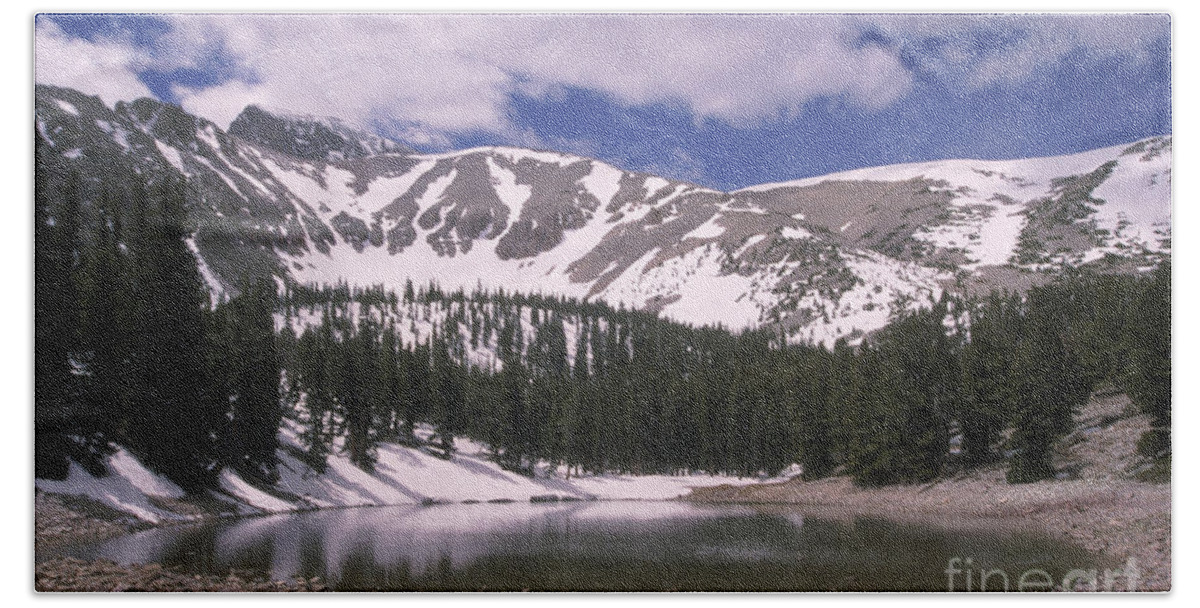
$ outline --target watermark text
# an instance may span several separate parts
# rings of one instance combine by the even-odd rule
[[[1122,568],[1112,569],[1074,569],[1067,572],[1061,581],[1055,579],[1047,571],[1037,568],[1011,573],[999,568],[987,568],[976,564],[973,558],[952,557],[948,561],[947,567],[944,571],[947,577],[947,590],[953,592],[989,591],[994,592],[1021,591],[1137,591],[1140,576],[1135,557],[1128,558]]]

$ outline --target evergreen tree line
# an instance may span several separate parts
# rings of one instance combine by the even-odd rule
[[[1073,428],[1073,417],[1101,384],[1128,393],[1139,408],[1150,416],[1152,427],[1139,441],[1139,452],[1151,459],[1170,458],[1170,263],[1164,263],[1147,276],[1073,274],[1022,295],[993,293],[985,297],[946,298],[930,309],[906,312],[855,349],[839,341],[831,352],[795,349],[798,359],[793,369],[802,397],[792,402],[799,412],[800,459],[806,478],[822,477],[841,467],[863,486],[926,481],[951,472],[1006,461],[1008,481],[1018,484],[1052,477],[1055,442]]]
[[[380,288],[290,286],[282,301],[289,320],[307,310],[312,320],[297,339],[288,321],[284,341],[291,396],[300,406],[304,443],[312,462],[321,462],[341,434],[355,461],[369,468],[378,441],[418,443],[413,430],[422,421],[435,425],[438,449],[449,458],[456,434],[488,443],[502,466],[530,474],[538,460],[559,465],[572,472],[771,474],[796,461],[810,479],[842,470],[866,485],[925,481],[954,470],[1007,460],[1010,482],[1027,482],[1052,476],[1054,443],[1072,428],[1072,416],[1104,382],[1130,394],[1154,421],[1140,448],[1150,458],[1170,455],[1170,268],[1166,263],[1149,276],[1079,275],[1019,295],[994,293],[980,298],[946,298],[930,309],[901,313],[890,326],[854,347],[841,340],[832,350],[786,345],[768,330],[741,333],[679,325],[649,314],[564,298],[473,291],[445,293],[434,284],[416,290],[409,282],[401,298]]]
[[[572,471],[648,473],[696,470],[745,473],[780,469],[792,462],[789,414],[772,393],[780,388],[759,364],[783,365],[772,333],[752,332],[736,336],[720,329],[697,329],[659,319],[654,315],[559,297],[455,292],[446,294],[434,284],[414,291],[410,283],[401,299],[380,289],[289,287],[282,297],[285,328],[281,336],[290,400],[295,405],[308,462],[319,464],[341,436],[352,460],[369,469],[379,441],[418,442],[413,430],[420,423],[432,424],[437,450],[447,457],[453,452],[452,437],[464,435],[488,443],[503,466],[530,474],[538,460],[563,465]]]
[[[104,458],[117,445],[127,448],[151,468],[192,492],[214,487],[222,467],[230,466],[255,479],[274,480],[276,437],[282,413],[279,397],[280,368],[275,349],[276,287],[270,280],[241,285],[242,296],[213,305],[188,244],[187,184],[167,178],[151,180],[126,167],[115,166],[102,178],[84,179],[48,150],[40,134],[35,141],[35,472],[38,477],[64,479],[72,459],[96,475],[104,474]]]

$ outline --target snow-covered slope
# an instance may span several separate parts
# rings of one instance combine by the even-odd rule
[[[600,475],[566,477],[562,470],[550,477],[543,466],[537,477],[530,478],[500,468],[487,454],[484,446],[463,438],[456,439],[456,456],[446,461],[425,450],[395,444],[381,443],[374,473],[368,473],[352,464],[337,444],[324,473],[318,473],[295,457],[289,449],[299,449],[296,424],[288,420],[279,434],[282,447],[278,452],[280,481],[271,487],[252,484],[228,468],[221,472],[219,492],[213,492],[213,498],[228,504],[229,512],[244,515],[293,511],[315,508],[445,503],[471,501],[528,502],[535,497],[539,500],[664,500],[687,494],[691,488],[727,484],[739,485],[764,481],[760,479],[700,474],[681,476],[651,475],[638,476]],[[192,520],[198,516],[188,510],[170,508],[185,495],[176,485],[147,469],[135,457],[122,450],[108,458],[109,475],[97,479],[72,462],[69,477],[62,481],[35,479],[37,488],[44,492],[85,496],[148,523]],[[431,429],[420,428],[417,435],[427,439]]]
[[[960,250],[965,259],[958,267],[968,270],[1008,264],[1018,255],[1021,232],[1030,226],[1031,202],[1048,199],[1055,201],[1073,197],[1086,201],[1096,208],[1079,222],[1093,223],[1094,239],[1088,246],[1071,250],[1081,259],[1089,262],[1114,249],[1133,248],[1168,252],[1171,229],[1171,137],[1155,137],[1129,144],[1098,149],[1066,156],[1002,161],[974,160],[951,160],[865,168],[796,181],[755,186],[740,192],[768,193],[815,187],[828,182],[900,182],[916,178],[938,182],[931,188],[949,194],[949,205],[944,216],[927,223],[911,236],[941,250]],[[1111,164],[1110,173],[1082,179]],[[845,232],[848,227],[842,224],[838,232]]]
[[[1092,264],[1125,272],[1145,267],[1171,251],[1171,138],[1163,137],[1061,157],[999,161],[952,160],[871,168],[723,193],[683,182],[622,170],[595,160],[552,152],[492,147],[429,155],[416,154],[333,121],[281,116],[251,106],[226,132],[173,106],[144,99],[110,108],[73,90],[37,87],[37,131],[84,174],[99,176],[113,163],[124,163],[144,173],[178,172],[193,185],[194,245],[214,291],[231,290],[243,273],[283,275],[302,282],[381,284],[399,291],[407,279],[454,288],[553,293],[652,310],[682,322],[742,328],[776,324],[794,340],[829,343],[841,336],[856,337],[884,326],[897,306],[916,306],[948,289],[1018,288],[1044,280],[1066,265]]]

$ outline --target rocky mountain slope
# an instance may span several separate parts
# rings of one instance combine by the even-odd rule
[[[500,147],[422,155],[334,120],[291,117],[250,106],[225,130],[178,107],[145,98],[107,108],[100,100],[66,88],[36,87],[36,129],[83,175],[101,181],[118,165],[147,175],[170,173],[186,175],[195,249],[209,285],[217,292],[234,290],[242,274],[267,274],[318,283],[382,284],[400,290],[406,281],[437,281],[444,287],[484,288],[560,294],[653,310],[682,322],[741,328],[773,325],[785,328],[792,341],[830,343],[839,336],[855,337],[884,326],[893,310],[934,299],[945,289],[977,291],[1022,287],[1046,280],[1066,267],[1090,265],[1124,273],[1148,267],[1171,252],[1171,137],[1160,137],[1067,156],[1007,161],[952,160],[871,168],[726,192],[623,169],[569,154]]]

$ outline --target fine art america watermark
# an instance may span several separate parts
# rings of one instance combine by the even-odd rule
[[[971,591],[1051,591],[1055,590],[1072,591],[1134,591],[1138,590],[1139,574],[1135,558],[1129,557],[1122,568],[1112,569],[1076,569],[1068,571],[1061,580],[1055,580],[1047,571],[1035,568],[1012,574],[1004,570],[996,568],[987,569],[975,564],[973,558],[954,557],[949,559],[945,573],[947,577],[947,590],[952,592]]]

